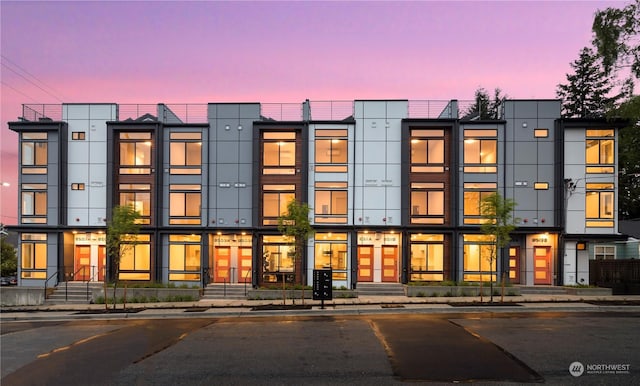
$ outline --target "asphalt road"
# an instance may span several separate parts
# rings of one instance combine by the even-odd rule
[[[560,384],[640,384],[640,315],[636,313],[612,314],[568,313],[522,313],[400,314],[366,315],[196,318],[133,320],[95,320],[60,322],[3,322],[1,332],[1,385],[160,385],[332,384],[387,385],[428,382],[469,382],[509,384],[535,383]],[[577,361],[587,365],[628,365],[628,371],[620,373],[585,371],[579,378],[569,374],[569,365]]]

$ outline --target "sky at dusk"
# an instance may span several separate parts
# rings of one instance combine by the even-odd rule
[[[100,1],[45,2],[0,0],[1,103],[0,154],[0,223],[17,223],[17,135],[7,129],[7,123],[22,115],[22,104],[49,104],[103,102],[153,104],[159,103],[264,102],[300,103],[305,100],[401,99],[420,100],[472,99],[477,87],[500,88],[511,98],[554,98],[557,84],[566,81],[566,75],[582,47],[590,45],[593,16],[598,9],[625,7],[624,1],[442,2],[238,2]]]

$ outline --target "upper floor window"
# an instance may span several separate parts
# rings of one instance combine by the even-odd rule
[[[495,183],[464,183],[464,206],[463,210],[464,216],[463,224],[480,224],[484,222],[484,220],[481,215],[482,200],[496,192],[497,187]]]
[[[21,213],[21,223],[34,223],[43,224],[47,222],[47,184],[22,184],[21,195],[22,208]]]
[[[263,156],[263,174],[278,174],[291,175],[295,174],[296,156],[296,132],[263,132],[262,152]]]
[[[315,172],[347,172],[348,152],[347,148],[348,138],[348,133],[346,129],[324,129],[315,131],[316,138],[315,139]]]
[[[315,223],[347,223],[347,197],[348,195],[346,182],[316,182],[315,187]]]
[[[444,212],[445,204],[444,183],[434,182],[430,183],[424,182],[415,182],[411,184],[411,211],[410,215],[412,224],[444,224]]]
[[[170,135],[170,174],[201,174],[202,160],[202,132],[172,132]]]
[[[466,129],[464,132],[464,172],[477,173],[496,173],[497,169],[497,129]]]
[[[614,138],[614,130],[610,129],[586,129],[586,173],[614,173],[615,155],[614,147],[615,143]]]
[[[263,185],[263,206],[262,210],[263,214],[263,225],[278,225],[278,217],[287,212],[287,206],[290,201],[295,199],[295,184],[284,184],[280,185]]]
[[[83,131],[79,132],[72,132],[72,140],[85,140],[86,138],[86,133]]]
[[[120,174],[150,174],[152,161],[152,137],[150,132],[122,132],[119,134],[120,144],[119,148],[120,152]]]
[[[151,212],[151,184],[119,184],[119,204],[124,206],[129,205],[133,207],[141,216],[137,223],[144,224],[150,224]]]
[[[201,223],[201,191],[200,193],[201,186],[197,184],[180,185],[176,184],[170,185],[169,202],[169,224],[193,224],[197,225]]]
[[[413,129],[411,132],[410,146],[411,144],[411,172],[418,173],[431,173],[444,171],[445,153],[445,149],[444,130],[440,129]]]
[[[21,160],[22,164],[22,174],[47,174],[48,154],[48,145],[47,141],[48,137],[46,132],[23,132],[22,135],[21,150],[22,156]]]
[[[47,279],[47,234],[43,233],[21,233],[21,278],[26,279]]]
[[[585,214],[587,227],[613,227],[614,223],[613,219],[615,214],[614,201],[614,183],[586,183],[586,197],[585,204],[586,212]]]

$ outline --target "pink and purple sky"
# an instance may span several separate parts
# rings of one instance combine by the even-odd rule
[[[1,0],[0,5],[1,40],[0,223],[17,223],[17,135],[7,129],[7,123],[22,115],[21,105],[35,103],[51,104],[99,102],[132,103],[197,103],[243,101],[300,103],[304,100],[401,99],[420,100],[472,99],[477,87],[500,88],[511,98],[555,98],[556,84],[567,81],[565,76],[582,47],[590,45],[593,16],[598,9],[625,6],[625,1],[564,1],[434,2],[430,1],[394,2],[241,2],[99,1],[45,2]]]

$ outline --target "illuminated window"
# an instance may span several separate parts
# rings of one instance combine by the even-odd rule
[[[411,219],[411,223],[416,224],[444,224],[444,212],[445,204],[444,183],[412,183],[410,195]]]
[[[549,188],[549,183],[545,182],[535,182],[534,185],[534,189],[537,190],[548,190]]]
[[[34,223],[43,224],[47,222],[47,184],[22,184],[21,201],[21,223]]]
[[[22,174],[47,174],[48,155],[47,132],[22,132],[21,153],[21,158]]]
[[[594,247],[594,251],[595,259],[598,260],[611,259],[615,259],[616,251],[616,250],[615,246],[597,245],[595,246]]]
[[[347,270],[348,254],[347,233],[315,233],[314,269],[332,269],[332,276],[333,280],[347,280]]]
[[[413,129],[411,132],[411,137],[410,141],[411,151],[410,155],[411,159],[411,172],[418,173],[425,173],[444,172],[445,151],[444,130],[440,129]]]
[[[86,133],[84,132],[72,132],[72,140],[85,140],[86,138]]]
[[[21,275],[22,279],[47,279],[47,235],[43,233],[23,233],[21,236],[21,255],[20,253]]]
[[[545,128],[538,128],[534,129],[534,137],[539,138],[547,138],[549,134],[549,130]]]
[[[601,130],[593,129],[588,129],[586,132],[586,173],[614,173],[615,156],[614,145],[615,147],[614,130],[610,129]]]
[[[480,224],[484,222],[484,220],[481,216],[481,212],[482,200],[495,193],[497,187],[495,183],[464,183],[464,207],[463,211],[464,215],[464,224]]]
[[[263,225],[278,225],[278,217],[287,212],[287,206],[289,202],[295,199],[295,185],[291,184],[285,184],[281,185],[263,185],[263,211],[262,209],[263,216]]]
[[[348,195],[346,182],[316,182],[315,187],[315,208],[314,210],[316,223],[347,223],[347,197]]]
[[[493,256],[494,246],[494,240],[492,236],[486,235],[463,235],[464,244],[463,251],[464,255],[463,262],[463,281],[496,281],[496,260]]]
[[[444,236],[440,234],[412,234],[410,238],[410,281],[440,281],[444,280]]]
[[[150,246],[150,235],[125,235],[125,241],[121,246],[121,250],[119,277],[120,280],[150,280],[151,261]]]
[[[262,147],[263,174],[274,174],[291,175],[295,174],[296,156],[296,132],[264,132]]]
[[[348,139],[347,138],[347,130],[343,129],[324,129],[315,131],[316,138],[315,139],[315,172],[347,172],[348,153],[347,148]]]
[[[120,174],[150,174],[152,161],[152,138],[151,133],[145,132],[122,132],[119,134],[120,142],[119,148]]]
[[[464,132],[464,172],[479,173],[495,173],[497,170],[497,130],[493,129],[466,129]]]
[[[268,236],[263,236],[262,261],[264,269],[263,278],[265,282],[280,282],[284,279],[288,282],[294,282],[295,276],[294,272],[295,258],[295,251],[288,237],[282,236]]]
[[[141,224],[150,224],[151,210],[151,194],[150,190],[151,188],[150,184],[119,184],[119,205],[126,206],[131,206],[139,213],[141,217],[137,222]]]
[[[586,193],[585,191],[586,225],[588,227],[613,227],[614,225],[615,206],[614,201],[614,183],[586,183]]]
[[[170,174],[201,174],[202,160],[202,133],[198,132],[172,132],[170,135]]]
[[[74,190],[85,190],[85,184],[83,183],[72,183],[71,185],[71,189]]]
[[[169,202],[169,217],[170,215],[169,223],[178,225],[183,224],[192,224],[196,225],[201,223],[201,186],[197,184],[182,185],[172,184],[170,185]]]
[[[201,254],[201,237],[198,235],[169,235],[169,281],[200,281]]]

